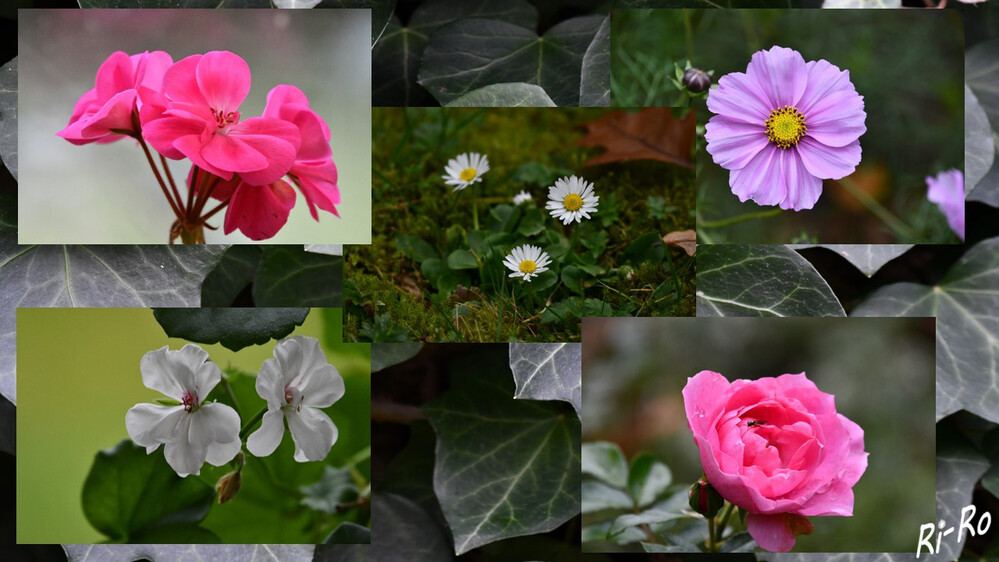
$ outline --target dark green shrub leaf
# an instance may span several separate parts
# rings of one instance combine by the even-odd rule
[[[283,338],[304,322],[309,310],[305,308],[229,308],[165,309],[154,309],[154,316],[169,337],[176,337],[199,343],[207,344],[220,343],[227,348],[236,351],[250,345],[260,345],[269,341]]]
[[[342,307],[343,257],[305,251],[302,246],[265,246],[261,262],[253,284],[253,299],[256,306],[263,307]]]
[[[345,522],[336,527],[325,541],[325,544],[370,544],[371,540],[371,532],[368,528],[349,522]]]

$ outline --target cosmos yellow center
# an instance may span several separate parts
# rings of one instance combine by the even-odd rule
[[[535,272],[537,268],[536,264],[533,260],[526,260],[521,261],[519,265],[519,269],[522,273],[527,274],[531,274]]]
[[[573,211],[577,211],[583,206],[583,201],[579,194],[571,193],[564,197],[563,204],[565,209],[571,212]]]
[[[796,146],[807,130],[804,116],[795,107],[785,106],[772,111],[769,117],[765,122],[765,129],[769,140],[780,148],[785,149]]]
[[[475,168],[467,168],[460,172],[459,177],[462,181],[470,181],[476,178],[477,172]]]

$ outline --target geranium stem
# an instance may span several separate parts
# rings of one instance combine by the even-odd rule
[[[180,203],[183,199],[176,185],[166,159],[161,153],[159,158],[164,170],[167,179],[171,188],[173,194],[179,206]]]
[[[715,523],[713,517],[709,517],[708,520],[708,542],[707,546],[708,548],[708,552],[712,553],[717,552],[717,545],[715,539]]]
[[[245,440],[250,430],[261,420],[264,415],[268,410],[266,406],[259,411],[244,425],[240,431],[239,436],[241,440]]]
[[[179,203],[174,200],[169,192],[163,179],[154,161],[150,151],[146,143],[139,134],[136,138],[140,145],[155,176],[177,219],[183,221],[184,216],[179,207]]]

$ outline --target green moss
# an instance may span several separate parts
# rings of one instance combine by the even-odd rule
[[[420,264],[404,256],[395,244],[401,234],[427,241],[445,262],[449,251],[469,247],[468,232],[473,231],[473,216],[476,209],[481,231],[488,225],[490,210],[501,204],[510,205],[513,195],[524,189],[534,195],[533,205],[543,208],[552,179],[575,173],[594,183],[602,204],[593,220],[566,229],[545,213],[544,226],[555,239],[581,237],[569,243],[574,254],[586,254],[597,239],[606,235],[606,248],[593,258],[604,274],[583,277],[585,298],[602,300],[617,314],[655,316],[694,314],[694,260],[675,248],[667,249],[672,260],[638,265],[619,263],[622,254],[639,236],[694,228],[695,195],[693,171],[661,162],[639,161],[584,167],[585,162],[603,150],[578,146],[583,124],[606,114],[608,110],[578,109],[409,109],[375,109],[374,114],[373,245],[346,250],[346,274],[359,291],[346,305],[345,331],[358,340],[362,323],[383,314],[410,330],[410,338],[427,341],[570,341],[580,339],[579,322],[541,322],[541,311],[547,306],[577,295],[559,281],[546,289],[511,280],[504,281],[498,263],[513,244],[539,243],[539,239],[513,233],[479,257],[481,268],[455,272],[461,283],[441,292],[421,270]],[[453,194],[441,178],[447,160],[465,151],[489,154],[491,168],[481,182]],[[653,214],[649,198],[663,201],[659,210]]]

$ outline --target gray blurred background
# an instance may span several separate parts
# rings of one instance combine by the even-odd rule
[[[166,51],[177,61],[189,55],[215,50],[231,50],[246,60],[252,73],[252,89],[240,108],[243,119],[262,114],[268,90],[281,83],[296,85],[307,95],[311,106],[331,128],[333,157],[339,170],[340,218],[320,210],[320,222],[313,221],[300,191],[287,225],[267,243],[370,243],[370,72],[371,24],[368,10],[143,10],[22,10],[19,15],[19,242],[24,243],[165,243],[174,217],[137,143],[127,138],[112,144],[75,146],[54,134],[67,124],[76,100],[93,85],[98,68],[112,52]],[[208,222],[220,230],[205,232],[208,243],[252,242],[238,233],[222,235],[223,211]],[[185,180],[191,164],[186,160],[169,161],[176,181]]]
[[[805,372],[820,390],[834,395],[837,411],[860,425],[865,430],[865,450],[869,452],[869,467],[854,489],[856,499],[854,517],[813,517],[815,532],[810,536],[799,536],[795,551],[832,552],[911,552],[920,524],[935,521],[935,319],[931,318],[588,318],[583,321],[583,441],[606,440],[619,444],[629,460],[642,451],[653,453],[670,467],[675,485],[687,487],[702,474],[698,452],[688,428],[681,393],[688,379],[703,369],[719,372],[731,381]]]

